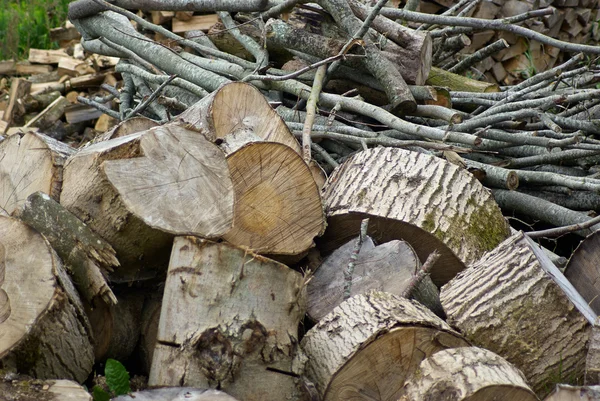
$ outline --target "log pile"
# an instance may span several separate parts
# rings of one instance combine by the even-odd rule
[[[321,0],[314,2],[247,0],[152,3],[133,0],[77,0],[70,7],[71,26],[53,32],[64,43],[60,51],[30,51],[29,63],[1,62],[0,74],[34,74],[31,79],[13,78],[2,109],[0,153],[0,334],[0,366],[41,380],[64,379],[84,383],[96,364],[111,358],[132,362],[131,369],[148,376],[150,387],[182,387],[137,393],[141,400],[183,396],[209,400],[305,400],[542,399],[561,400],[578,390],[559,383],[584,386],[581,394],[600,382],[597,226],[599,220],[581,212],[600,207],[597,74],[592,60],[600,48],[591,44],[594,2],[555,1],[557,9],[520,2],[420,2],[421,14],[395,2]],[[562,274],[565,260],[532,240],[567,233],[584,238]],[[505,216],[514,212],[559,228],[523,233],[511,228]],[[71,399],[89,399],[74,382],[55,382],[45,389],[72,391]],[[523,58],[534,57],[535,74],[521,74]],[[471,79],[475,70],[483,72],[488,81]]]

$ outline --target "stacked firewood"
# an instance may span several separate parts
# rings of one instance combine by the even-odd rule
[[[599,208],[597,168],[600,158],[597,75],[593,61],[600,47],[563,40],[563,30],[574,36],[593,33],[580,16],[516,1],[447,3],[445,16],[414,12],[398,2],[323,0],[315,2],[248,0],[166,2],[79,0],[70,5],[71,26],[54,32],[64,41],[62,51],[31,51],[28,63],[2,62],[4,75],[38,72],[33,79],[13,78],[2,114],[0,153],[0,334],[0,363],[40,379],[86,380],[95,363],[108,359],[135,360],[151,386],[197,387],[199,400],[304,400],[541,399],[559,383],[600,384],[599,334],[595,319],[600,311],[595,220],[580,211]],[[571,233],[586,237],[565,268],[565,259],[535,243],[533,238]],[[524,234],[511,229],[503,215],[515,211],[561,228]],[[515,74],[517,60],[535,56],[535,74]],[[561,386],[550,399],[556,400],[574,390]],[[74,385],[72,399],[87,399]],[[493,80],[475,80],[474,70]],[[422,2],[420,10],[442,11]]]

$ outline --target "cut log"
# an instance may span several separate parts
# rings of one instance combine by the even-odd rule
[[[267,100],[256,87],[245,83],[235,82],[223,86],[198,102],[177,117],[175,122],[185,127],[199,131],[208,139],[212,141],[231,135],[242,135],[249,132],[265,141],[278,142],[290,147],[300,154],[301,150],[298,143],[278,114],[272,109]]]
[[[114,247],[122,267],[110,276],[112,280],[123,281],[153,277],[158,273],[166,271],[169,251],[174,234],[191,234],[208,237],[219,237],[230,229],[233,216],[233,189],[225,156],[220,149],[195,132],[176,126],[158,128],[95,144],[80,151],[67,162],[64,174],[64,185],[61,197],[62,204]]]
[[[274,255],[298,255],[308,250],[313,244],[313,239],[322,234],[325,228],[325,222],[320,194],[310,169],[298,153],[288,146],[271,142],[255,142],[244,146],[227,157],[235,194],[235,200],[233,228],[222,237],[234,245],[246,247],[260,254]]]
[[[398,401],[445,400],[451,399],[457,401],[493,400],[498,401],[538,401],[537,397],[529,387],[522,373],[507,361],[490,351],[475,347],[464,347],[439,351],[421,362],[419,377],[407,384],[406,395]]]
[[[2,401],[31,401],[50,400],[73,401],[92,401],[92,396],[81,386],[73,381],[65,380],[51,380],[43,381],[35,379],[6,377],[0,379],[0,394],[2,394]]]
[[[305,312],[305,298],[304,281],[300,274],[277,262],[224,243],[220,244],[192,237],[176,237],[165,288],[157,341],[149,382],[150,386],[189,386],[219,388],[244,401],[261,401],[300,400],[301,396],[293,378],[277,371],[291,372],[298,345],[298,325]]]
[[[130,290],[126,293],[118,296],[118,303],[114,305],[109,305],[103,302],[97,302],[93,304],[86,304],[86,310],[94,335],[94,353],[96,362],[102,362],[109,358],[121,361],[127,361],[131,356],[137,344],[141,331],[141,317],[144,300],[143,292]]]
[[[159,126],[158,123],[146,117],[138,116],[123,121],[116,126],[110,130],[104,133],[97,136],[93,141],[93,143],[101,142],[106,140],[113,139],[147,130],[151,128]]]
[[[441,291],[441,300],[448,317],[448,322],[459,329],[475,344],[497,353],[522,370],[536,393],[541,396],[549,391],[548,385],[558,377],[568,377],[574,380],[583,376],[585,367],[585,358],[591,327],[596,319],[596,315],[540,248],[529,238],[520,232],[512,236],[452,280]]]
[[[61,192],[63,175],[63,167],[67,157],[73,154],[75,150],[67,145],[40,133],[28,133],[23,135],[15,134],[0,143],[0,195],[0,206],[9,214],[22,205],[30,194],[39,191],[46,193],[53,199],[58,200]]]
[[[18,372],[42,379],[62,378],[83,382],[92,370],[93,362],[92,335],[79,297],[62,266],[60,260],[42,235],[18,220],[0,215],[0,332],[0,362],[5,368],[15,367]]]
[[[588,385],[596,385],[600,384],[600,327],[597,321],[592,327],[590,336],[586,362],[584,383]]]
[[[510,235],[508,225],[490,193],[468,172],[449,162],[424,154],[393,148],[375,148],[354,155],[338,168],[329,178],[324,191],[324,200],[328,217],[328,228],[320,243],[325,251],[330,251],[357,235],[361,219],[369,217],[369,233],[377,242],[382,243],[395,239],[404,239],[414,248],[422,263],[436,248],[442,255],[431,271],[431,278],[436,285],[441,286],[452,278],[468,264],[475,261]]]
[[[137,401],[218,401],[237,401],[236,399],[223,392],[215,390],[204,390],[182,387],[184,388],[162,388],[158,389],[135,392],[127,395],[123,395],[113,399],[113,401],[130,401],[134,399]]]
[[[549,396],[544,399],[544,401],[595,401],[600,399],[600,386],[573,386],[565,384],[557,384],[555,389]]]
[[[395,240],[376,246],[370,237],[366,237],[363,243],[355,263],[352,281],[351,296],[361,294],[373,289],[403,296],[421,266],[420,262],[415,252],[407,242]],[[345,283],[344,273],[351,259],[351,255],[357,239],[353,239],[329,255],[318,268],[308,284],[308,314],[313,320],[318,321],[340,304],[343,300]],[[428,276],[418,284],[412,297],[441,317],[445,317],[439,298],[439,292]]]
[[[9,102],[2,116],[2,120],[10,127],[18,118],[23,115],[25,111],[23,103],[25,97],[30,91],[32,85],[29,81],[19,78],[12,80],[9,95]],[[3,130],[0,134],[4,133]]]
[[[373,291],[353,297],[342,303],[310,330],[302,340],[301,345],[307,357],[306,376],[316,387],[323,401],[358,399],[372,399],[386,401],[396,401],[402,394],[405,383],[413,379],[418,372],[419,364],[423,359],[442,349],[469,346],[468,342],[439,318],[418,303],[383,292]]]
[[[28,197],[25,203],[17,210],[13,214],[45,236],[64,263],[67,270],[72,277],[79,294],[88,302],[93,302],[96,297],[101,299],[108,305],[115,304],[117,301],[105,278],[114,268],[119,266],[114,249],[78,219],[50,197],[42,192],[36,192]]]
[[[596,231],[582,240],[571,256],[564,273],[566,277],[582,296],[596,314],[600,315],[600,254],[599,250],[600,242],[600,232]]]

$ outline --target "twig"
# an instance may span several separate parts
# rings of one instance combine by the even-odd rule
[[[218,15],[224,25],[235,39],[253,56],[256,62],[255,70],[259,70],[267,66],[269,62],[269,55],[266,49],[255,41],[250,37],[242,33],[239,29],[231,16],[228,12],[217,12]]]
[[[597,216],[583,223],[578,223],[566,226],[558,227],[550,229],[536,231],[526,232],[525,234],[531,238],[552,237],[556,237],[560,236],[576,231],[589,228],[600,222],[600,216]]]
[[[116,119],[120,119],[120,116],[118,112],[109,108],[102,104],[92,100],[86,98],[81,96],[77,96],[77,100],[81,103],[93,107],[102,112]]]
[[[327,65],[323,63],[317,70],[310,95],[307,102],[307,114],[303,128],[302,141],[303,156],[304,160],[307,164],[311,162],[311,135],[312,127],[315,118],[317,102],[322,89],[323,82],[327,69]]]
[[[339,163],[323,148],[318,144],[313,142],[311,145],[313,151],[315,151],[318,155],[322,157],[324,161],[330,165],[334,169],[338,167]]]
[[[362,220],[360,229],[360,233],[358,239],[357,239],[351,255],[350,260],[344,272],[344,288],[343,299],[346,300],[350,298],[351,294],[355,264],[358,258],[363,241],[367,234],[368,226],[369,219],[367,218]]]
[[[177,77],[177,75],[172,75],[166,80],[162,83],[160,85],[146,100],[141,103],[125,117],[128,119],[140,113],[152,102],[156,99],[161,92],[163,88],[167,86],[171,81]]]
[[[167,75],[158,75],[152,74],[137,66],[129,64],[125,64],[119,63],[115,68],[115,72],[125,72],[137,75],[152,83],[161,84],[170,79],[171,84],[178,86],[189,91],[202,98],[209,94],[206,90],[186,80],[178,78],[173,79]]]
[[[502,49],[508,48],[509,44],[503,39],[500,39],[495,42],[481,49],[469,56],[464,59],[448,70],[450,72],[454,73],[459,74],[465,71],[478,62],[497,52]]]
[[[430,253],[426,260],[420,269],[412,277],[409,283],[403,292],[401,296],[408,299],[410,298],[418,286],[422,281],[425,277],[429,275],[432,268],[441,256],[441,255],[436,249],[431,253]]]
[[[390,18],[403,19],[407,21],[437,24],[449,26],[462,26],[480,29],[489,29],[503,31],[507,31],[541,43],[555,47],[566,52],[583,52],[583,53],[600,55],[600,46],[595,46],[571,43],[558,40],[523,27],[517,25],[509,24],[502,20],[493,20],[485,19],[444,16],[413,12],[400,9],[388,8],[383,8],[381,14]]]

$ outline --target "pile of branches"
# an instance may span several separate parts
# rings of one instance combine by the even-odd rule
[[[500,206],[558,226],[586,222],[591,218],[582,211],[600,208],[598,166],[600,159],[599,119],[600,101],[596,60],[600,47],[560,41],[519,25],[524,22],[550,15],[556,11],[551,6],[502,19],[488,20],[461,16],[472,5],[462,0],[440,16],[416,12],[416,3],[411,1],[402,9],[383,6],[388,2],[380,0],[373,7],[358,0],[320,0],[306,4],[297,0],[222,0],[149,2],[134,0],[79,0],[71,4],[69,18],[81,33],[83,47],[90,52],[122,58],[115,70],[122,75],[122,86],[107,88],[109,95],[81,100],[122,121],[140,113],[163,124],[224,84],[233,81],[249,82],[268,95],[280,115],[302,143],[305,160],[316,159],[328,173],[356,151],[375,146],[400,147],[445,158],[472,171],[493,193]],[[563,63],[507,88],[473,80],[456,73],[468,72],[474,64],[507,47],[505,40],[498,40],[450,65],[447,60],[457,51],[452,46],[463,34],[483,30],[505,31],[561,50],[566,56]],[[207,34],[200,31],[187,32],[184,38],[130,10],[154,11],[159,10],[217,12],[220,23]]]

